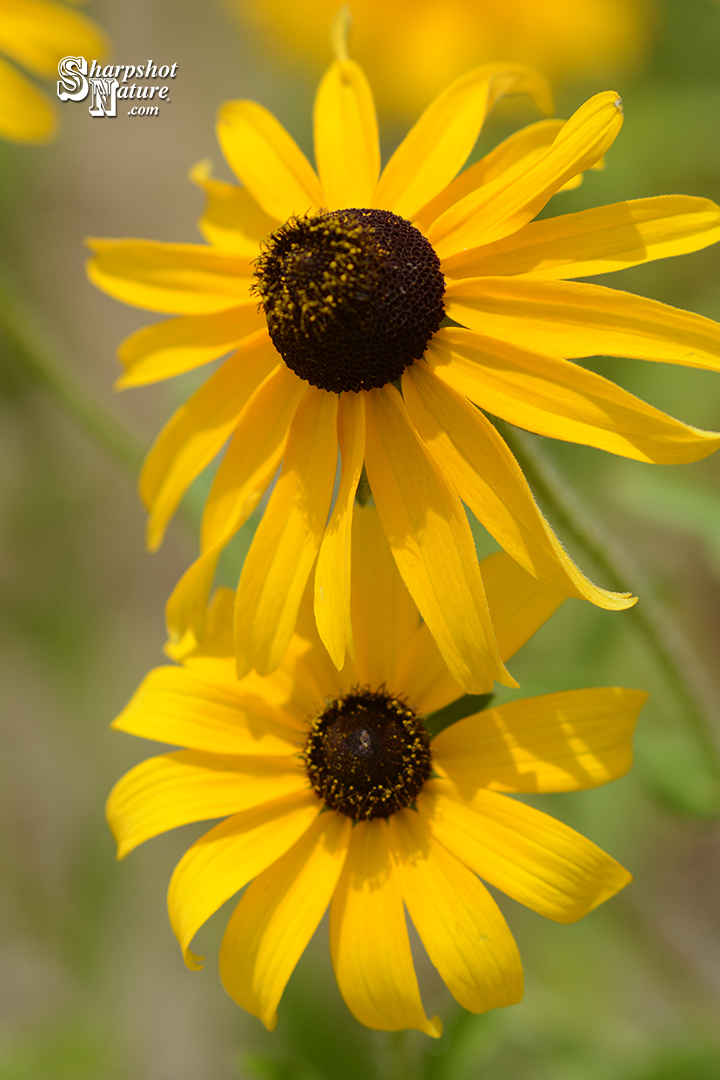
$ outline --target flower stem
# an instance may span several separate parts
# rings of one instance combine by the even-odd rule
[[[574,541],[589,554],[605,578],[604,585],[619,591],[631,590],[640,596],[640,601],[624,615],[631,619],[671,685],[676,696],[685,707],[684,714],[720,785],[719,749],[713,732],[718,720],[718,701],[715,689],[707,673],[698,661],[691,644],[680,629],[671,609],[653,594],[643,573],[620,543],[612,538],[564,480],[557,469],[529,435],[501,421],[495,422],[519,463],[534,493],[555,519],[566,537]]]
[[[102,446],[111,457],[137,474],[145,452],[141,440],[125,426],[101,400],[92,393],[72,371],[72,363],[42,325],[42,320],[27,301],[18,293],[7,271],[3,267],[0,271],[0,332],[6,346],[0,358],[46,391],[92,440]]]

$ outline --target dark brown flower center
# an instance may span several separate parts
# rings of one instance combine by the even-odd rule
[[[255,291],[261,298],[273,344],[291,369],[304,380],[322,389],[336,393],[374,389],[399,379],[406,367],[421,356],[444,318],[444,280],[438,257],[429,242],[411,223],[388,211],[373,209],[348,209],[291,219],[269,237],[256,265]]]
[[[406,703],[382,691],[357,688],[350,693],[330,703],[313,725],[304,752],[305,766],[313,787],[329,808],[336,810],[358,821],[388,816],[412,803],[431,774],[431,762],[429,736],[419,717]]]

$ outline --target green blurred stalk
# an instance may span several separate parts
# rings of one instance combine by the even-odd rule
[[[76,423],[95,443],[99,445],[115,460],[137,475],[145,453],[145,448],[140,440],[73,372],[70,360],[44,327],[40,316],[17,290],[7,270],[0,267],[0,331],[13,350],[9,357],[4,349],[0,358],[5,363],[10,364],[43,389]]]
[[[683,633],[672,610],[654,595],[644,574],[621,544],[609,534],[560,475],[557,469],[528,434],[501,421],[494,421],[516,457],[539,503],[547,508],[567,539],[573,541],[590,556],[604,576],[603,585],[617,591],[632,591],[640,597],[639,602],[622,615],[631,620],[666,677],[679,702],[685,707],[681,715],[690,727],[717,784],[718,813],[720,813],[720,752],[712,730],[718,711],[717,694],[704,668],[698,661],[692,646]]]

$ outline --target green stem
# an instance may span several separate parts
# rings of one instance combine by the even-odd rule
[[[497,425],[519,463],[538,500],[554,517],[566,538],[574,541],[590,555],[605,578],[604,584],[617,591],[632,591],[641,597],[640,602],[627,612],[671,684],[674,692],[687,708],[687,717],[719,780],[720,770],[718,747],[709,721],[717,721],[717,695],[710,679],[696,657],[691,644],[679,628],[673,612],[652,593],[643,573],[618,541],[611,537],[559,474],[557,469],[529,435],[498,420]]]
[[[0,329],[11,348],[13,356],[4,355],[5,361],[21,369],[24,375],[40,386],[76,421],[77,425],[117,461],[137,474],[145,452],[140,439],[131,432],[98,397],[94,395],[72,371],[72,363],[42,325],[42,320],[29,304],[16,290],[6,270],[0,268]]]

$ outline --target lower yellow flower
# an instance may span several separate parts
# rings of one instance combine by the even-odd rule
[[[101,59],[107,51],[107,41],[101,29],[83,14],[53,0],[0,0],[0,52],[35,75],[47,79],[57,77],[58,62],[69,54]],[[19,143],[45,142],[52,138],[57,128],[57,113],[47,96],[12,64],[0,57],[0,138]]]
[[[384,1030],[415,1028],[438,1037],[441,1022],[424,1014],[403,911],[407,910],[433,963],[458,1003],[474,1013],[520,1001],[524,986],[517,944],[481,879],[559,923],[577,920],[629,883],[629,873],[589,841],[554,819],[503,793],[583,790],[621,776],[631,764],[630,736],[645,693],[617,688],[577,690],[509,703],[478,713],[486,701],[464,699],[462,712],[452,705],[462,694],[399,577],[375,510],[366,506],[354,515],[353,614],[357,622],[357,657],[338,672],[318,638],[308,594],[284,663],[271,676],[236,678],[232,629],[233,594],[220,589],[209,612],[205,637],[181,665],[153,670],[113,726],[133,734],[188,748],[142,762],[118,782],[108,801],[108,816],[123,856],[146,839],[188,822],[225,817],[189,849],[172,874],[168,900],[171,924],[191,969],[201,965],[189,948],[195,933],[226,900],[248,885],[227,927],[220,953],[221,978],[234,1000],[273,1029],[285,984],[329,905],[331,953],[338,983],[348,1007],[362,1024]],[[557,608],[564,597],[528,575],[503,552],[484,560],[483,571],[502,658],[509,658]]]

